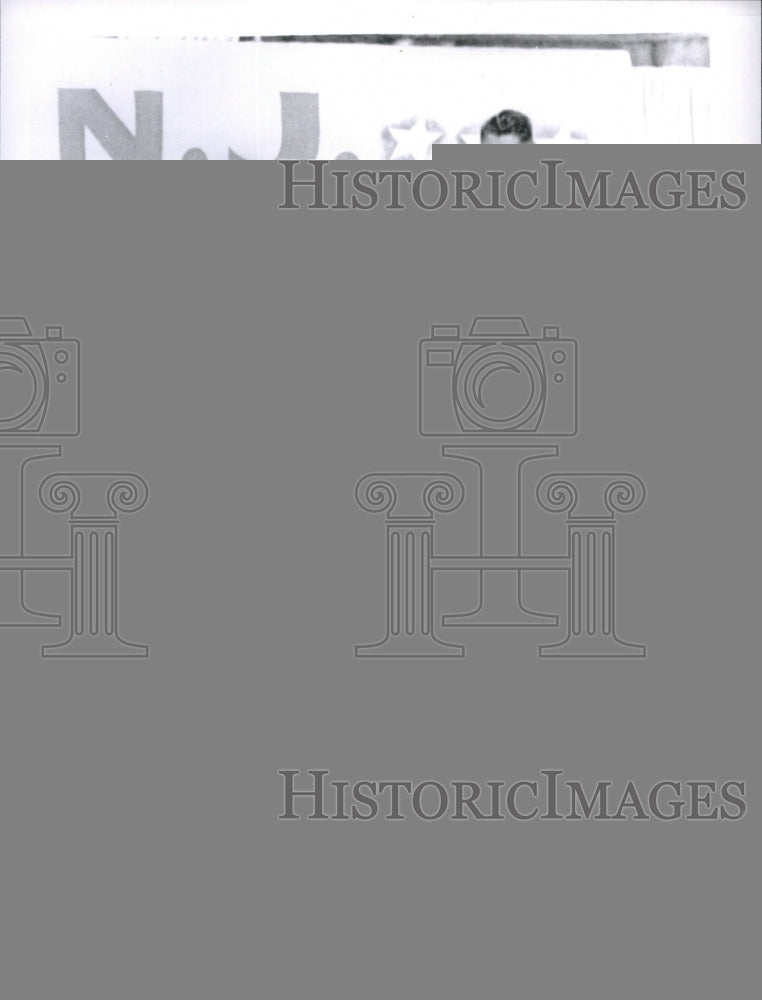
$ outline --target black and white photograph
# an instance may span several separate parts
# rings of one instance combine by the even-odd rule
[[[762,979],[761,464],[762,163],[760,145],[760,0],[0,0],[0,846],[0,1000],[760,1000]],[[119,166],[117,160],[239,162],[225,171]],[[11,161],[110,162],[87,171]]]
[[[760,4],[754,0],[707,0],[657,3],[650,0],[554,0],[388,4],[331,5],[329,9],[234,3],[92,5],[71,0],[6,0],[2,12],[2,159],[223,159],[428,160],[440,144],[757,144],[760,140]]]

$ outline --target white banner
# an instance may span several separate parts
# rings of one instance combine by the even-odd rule
[[[644,141],[642,88],[626,52],[589,49],[499,48],[494,46],[240,41],[234,40],[38,39],[22,58],[5,58],[2,152],[3,159],[340,159],[429,159],[435,143],[479,143],[481,125],[503,109],[515,109],[530,117],[536,142],[630,143]]]

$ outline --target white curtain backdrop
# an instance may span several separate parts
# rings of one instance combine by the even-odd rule
[[[638,82],[642,137],[641,142],[649,144],[703,144],[721,141],[721,136],[712,137],[710,74],[709,69],[670,66],[661,68],[639,67],[632,70]]]

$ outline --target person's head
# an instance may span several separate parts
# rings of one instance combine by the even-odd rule
[[[504,110],[491,118],[482,126],[480,139],[482,144],[517,144],[533,142],[531,122],[527,116],[519,112],[511,110]]]

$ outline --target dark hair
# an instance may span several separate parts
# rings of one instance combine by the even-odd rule
[[[532,127],[529,118],[522,113],[512,110],[503,110],[488,120],[482,127],[480,136],[482,143],[486,136],[490,134],[497,136],[515,134],[522,143],[532,142]]]

